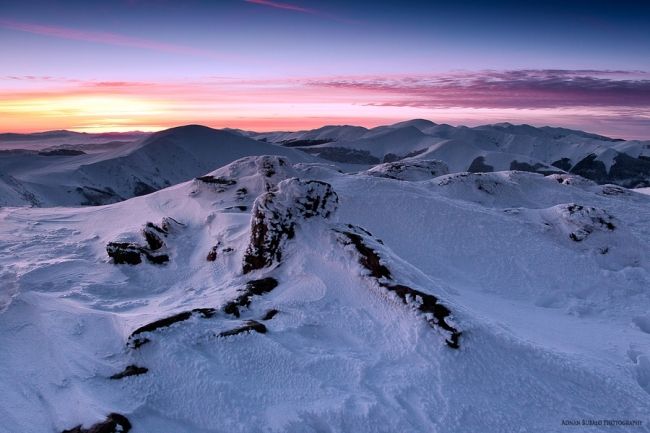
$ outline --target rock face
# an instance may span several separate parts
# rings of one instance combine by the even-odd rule
[[[141,233],[147,245],[143,245],[133,242],[108,242],[106,249],[107,253],[113,260],[114,264],[127,264],[136,265],[141,263],[143,255],[151,264],[162,264],[169,261],[169,256],[165,251],[167,237],[175,228],[182,225],[172,218],[164,217],[160,226],[150,222],[146,223],[141,232]]]
[[[587,207],[574,203],[555,206],[553,209],[556,213],[558,217],[558,222],[568,234],[569,239],[575,242],[581,242],[588,238],[594,231],[606,232],[610,232],[615,230],[618,224],[615,220],[614,217],[604,210],[593,207]]]
[[[268,267],[281,260],[283,243],[287,240],[294,237],[296,225],[303,221],[314,218],[328,219],[332,216],[338,205],[338,196],[333,190],[330,184],[320,181],[292,178],[279,183],[277,189],[261,195],[255,200],[252,211],[251,236],[249,244],[244,256],[243,273]]]
[[[279,285],[277,280],[271,277],[261,279],[248,281],[245,288],[239,296],[225,305],[223,311],[236,317],[240,317],[240,308],[248,307],[250,305],[252,297],[257,295],[258,296],[270,292]]]
[[[204,191],[223,193],[231,190],[237,200],[243,200],[250,196],[254,197],[275,188],[281,181],[299,175],[286,157],[269,155],[246,157],[239,159],[204,176],[195,179],[196,189],[193,194],[198,194]]]
[[[352,245],[356,251],[359,263],[377,283],[381,288],[394,295],[406,305],[413,309],[425,319],[431,327],[441,332],[445,337],[445,343],[450,347],[456,349],[460,347],[460,341],[461,332],[454,326],[451,315],[451,311],[434,296],[395,281],[392,273],[378,251],[383,245],[381,241],[374,239],[370,233],[359,227],[348,225],[335,230],[339,235],[338,241],[345,245]]]
[[[128,366],[121,372],[110,376],[110,380],[118,380],[122,379],[126,377],[140,375],[144,374],[148,372],[148,368],[138,366],[133,364]]]
[[[448,174],[449,170],[448,166],[443,162],[438,160],[415,160],[411,161],[407,161],[389,162],[377,165],[364,173],[373,176],[405,181],[415,181],[426,180]]]
[[[255,332],[262,334],[266,333],[267,329],[265,325],[257,321],[253,320],[248,320],[242,325],[233,329],[226,331],[222,332],[217,336],[221,337],[225,337],[232,336],[244,333]]]
[[[65,430],[61,433],[128,433],[131,429],[132,425],[126,417],[120,414],[112,413],[107,416],[105,421],[95,424],[87,429],[84,428],[80,425],[68,430]]]

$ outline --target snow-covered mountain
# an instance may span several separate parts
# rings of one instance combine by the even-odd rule
[[[233,137],[232,133],[192,128],[193,143],[216,135],[233,144],[228,155],[275,149],[288,155],[246,156],[192,180],[108,206],[77,208],[0,208],[0,372],[1,431],[14,432],[321,432],[558,432],[570,429],[565,422],[602,421],[581,431],[647,432],[650,420],[650,196],[566,173],[547,175],[518,171],[480,173],[454,172],[454,162],[420,159],[389,162],[353,173],[343,173],[336,166],[302,161],[298,150]],[[166,172],[175,168],[165,158],[204,161],[219,153],[210,149],[193,150],[179,142],[179,129],[156,135],[118,156],[78,166],[76,174],[118,159],[127,174],[139,160]],[[405,136],[430,139],[413,124],[390,128]],[[541,148],[541,142],[529,137],[529,149]]]
[[[194,125],[189,125],[170,129],[152,134],[141,140],[105,147],[100,150],[75,152],[76,147],[63,152],[58,145],[54,150],[42,151],[8,150],[0,154],[0,205],[64,206],[106,204],[149,193],[204,174],[220,166],[249,155],[274,154],[288,157],[294,162],[314,161],[316,159],[299,151],[257,141],[235,133]]]
[[[348,172],[363,171],[377,164],[405,160],[440,160],[453,172],[490,172],[508,170],[530,171],[544,174],[563,173],[577,174],[601,184],[616,184],[627,187],[645,187],[650,185],[650,141],[623,141],[575,130],[504,123],[471,128],[437,124],[427,120],[416,119],[370,129],[356,126],[327,126],[310,131],[261,133],[231,129],[218,130],[196,125],[183,126],[144,136],[140,133],[104,134],[83,134],[67,131],[54,131],[36,134],[0,134],[0,174],[0,205],[60,206],[108,204],[151,192],[194,178],[243,156],[267,154],[287,156],[294,162],[315,162],[327,160]]]
[[[337,162],[353,162],[363,164],[374,164],[404,159],[436,159],[444,161],[452,172],[470,171],[475,172],[485,172],[505,170],[523,170],[546,174],[568,172],[581,175],[602,184],[613,183],[628,187],[642,187],[650,185],[650,141],[624,141],[570,129],[546,127],[537,128],[529,125],[514,125],[507,123],[480,126],[472,128],[462,126],[438,125],[427,120],[418,119],[370,129],[331,126],[297,133],[279,133],[249,134],[255,138],[301,149],[306,152]]]

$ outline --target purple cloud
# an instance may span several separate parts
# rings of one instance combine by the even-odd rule
[[[161,42],[147,39],[132,37],[115,33],[80,30],[64,27],[38,24],[16,21],[8,19],[0,19],[0,27],[13,30],[46,36],[58,38],[91,42],[113,45],[131,47],[178,54],[185,54],[219,59],[223,60],[223,57],[212,51],[188,46]]]
[[[650,107],[650,81],[648,73],[636,71],[557,70],[516,70],[512,71],[485,71],[473,73],[458,73],[423,76],[408,76],[381,78],[375,77],[309,81],[308,86],[336,88],[367,92],[370,98],[369,105],[435,108],[463,107],[468,108],[552,108],[586,106]]]
[[[326,12],[293,4],[268,0],[243,0],[247,3],[269,7],[273,8],[319,16],[343,23],[353,24],[358,22],[353,20],[345,19]]]

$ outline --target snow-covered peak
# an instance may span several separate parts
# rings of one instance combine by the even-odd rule
[[[440,176],[445,175],[449,173],[449,169],[444,162],[437,160],[404,160],[402,161],[379,164],[368,170],[362,173],[373,176],[399,180],[410,181],[417,181],[428,180]]]

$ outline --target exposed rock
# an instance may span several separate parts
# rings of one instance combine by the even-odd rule
[[[366,171],[365,174],[373,176],[405,181],[415,181],[426,180],[450,173],[449,168],[444,162],[436,160],[414,160],[408,161],[390,162],[378,165]]]
[[[503,183],[493,175],[485,173],[468,173],[456,173],[445,176],[437,182],[439,186],[446,186],[465,183],[473,184],[476,189],[484,193],[491,195],[495,194],[497,190]]]
[[[173,228],[182,224],[170,217],[164,217],[160,226],[150,222],[147,222],[141,232],[148,246],[139,245],[133,242],[109,242],[106,247],[107,253],[113,260],[114,264],[127,264],[136,265],[142,262],[142,255],[152,264],[162,264],[169,261],[169,255],[159,251],[165,247],[165,239]]]
[[[588,207],[573,203],[554,206],[545,212],[547,223],[553,226],[558,226],[573,242],[581,242],[588,238],[594,231],[609,232],[616,230],[615,218],[604,210],[593,207]]]
[[[211,248],[206,258],[206,260],[211,262],[216,261],[219,244],[217,244]]]
[[[459,348],[459,340],[461,333],[448,323],[449,317],[451,313],[449,309],[443,305],[439,303],[438,298],[434,296],[400,284],[380,284],[385,288],[395,294],[406,304],[414,308],[427,316],[427,320],[433,328],[438,327],[445,331],[447,335],[446,343],[453,348]]]
[[[613,185],[604,185],[601,190],[601,194],[611,196],[627,196],[631,195],[631,191],[628,189],[621,187]]]
[[[144,237],[148,245],[150,250],[157,250],[161,248],[165,245],[163,238],[167,236],[167,231],[156,225],[148,221],[142,231]]]
[[[261,320],[266,321],[273,319],[279,312],[277,309],[271,309],[267,311],[261,319]]]
[[[377,279],[382,278],[391,279],[391,273],[387,267],[381,262],[381,258],[376,251],[369,247],[363,242],[363,238],[359,234],[348,231],[341,231],[340,233],[348,239],[349,243],[353,244],[360,255],[360,264],[369,271],[369,275]]]
[[[251,238],[244,256],[243,272],[246,273],[269,266],[281,260],[283,242],[294,237],[296,225],[305,220],[312,218],[329,218],[337,208],[338,202],[338,197],[329,184],[320,181],[292,178],[281,182],[276,190],[260,195],[255,201],[252,212],[251,229]]]
[[[142,247],[132,243],[116,242],[108,242],[106,249],[108,256],[112,258],[115,264],[125,264],[136,265],[142,263]]]
[[[270,276],[262,279],[247,281],[245,288],[237,298],[227,303],[223,309],[225,313],[234,315],[236,317],[240,317],[240,308],[247,307],[250,305],[252,296],[261,295],[270,292],[278,285],[278,281]]]
[[[136,365],[129,365],[121,372],[110,376],[110,379],[114,380],[118,380],[126,377],[140,375],[144,374],[148,372],[148,368],[144,367],[140,367]]]
[[[221,332],[218,336],[220,337],[224,337],[237,335],[243,333],[247,333],[253,331],[263,334],[267,332],[267,329],[265,325],[261,323],[254,320],[247,320],[243,325],[228,331]]]
[[[231,186],[237,184],[236,180],[221,177],[217,177],[210,175],[198,177],[195,180],[209,184],[219,185],[226,186]]]
[[[353,245],[359,257],[359,264],[368,271],[369,276],[375,279],[380,287],[396,295],[405,304],[415,309],[418,313],[423,315],[431,327],[435,328],[445,335],[445,341],[448,346],[455,349],[459,348],[459,339],[462,333],[452,326],[450,309],[440,303],[437,297],[412,288],[406,285],[395,283],[391,272],[382,260],[377,249],[383,245],[375,239],[366,231],[358,227],[347,225],[345,230],[335,229],[336,232],[340,234],[339,241],[346,245]],[[370,243],[374,243],[377,248],[372,247]]]
[[[597,185],[592,181],[582,177],[578,175],[562,173],[563,174],[551,174],[546,177],[552,179],[563,185],[588,186]]]
[[[133,331],[129,337],[128,342],[129,346],[136,348],[146,343],[143,339],[136,338],[136,336],[142,333],[154,331],[161,328],[167,327],[175,323],[187,320],[194,315],[197,314],[204,318],[211,318],[217,311],[213,308],[198,308],[192,310],[179,313],[150,323],[142,326]]]
[[[65,430],[61,433],[127,433],[131,430],[132,426],[129,420],[123,415],[115,413],[111,413],[107,417],[105,421],[95,424],[87,429],[83,428],[81,424],[69,430]]]

